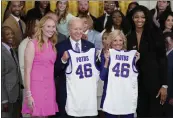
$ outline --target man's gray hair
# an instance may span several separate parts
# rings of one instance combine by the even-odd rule
[[[68,30],[69,30],[74,21],[79,21],[80,19],[80,21],[82,20],[78,17],[74,17],[71,19],[70,20],[68,24]]]

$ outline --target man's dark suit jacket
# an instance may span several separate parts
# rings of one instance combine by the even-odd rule
[[[66,40],[62,41],[62,42],[57,44],[56,46],[57,52],[57,57],[54,67],[54,73],[55,81],[57,81],[56,89],[57,93],[56,92],[57,96],[57,100],[60,112],[60,115],[65,115],[65,107],[67,94],[66,91],[66,82],[65,71],[67,64],[63,64],[61,60],[61,56],[62,57],[64,52],[70,49],[72,49],[72,46],[69,38]],[[81,39],[82,51],[84,51],[84,52],[90,49],[90,48],[94,48],[94,44],[93,44],[86,40]]]
[[[140,59],[137,64],[137,65],[139,72],[138,81],[139,87],[139,91],[145,89],[145,91],[152,92],[152,95],[157,95],[158,92],[162,85],[167,85],[167,60],[165,47],[164,40],[162,33],[160,30],[152,29],[153,30],[148,30],[150,31],[149,34],[144,33],[142,34],[139,48],[138,50],[138,46],[137,40],[136,33],[135,31],[130,32],[132,33],[127,36],[127,49],[130,50],[137,50],[139,51],[140,55]]]
[[[107,14],[103,14],[103,15],[96,19],[95,28],[96,31],[101,32],[104,30],[104,23],[106,15]],[[107,22],[108,20],[108,19],[111,17],[108,17]]]
[[[168,55],[167,57],[168,59],[168,98],[173,98],[173,49]]]

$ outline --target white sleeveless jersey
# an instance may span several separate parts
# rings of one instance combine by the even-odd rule
[[[136,112],[137,102],[138,91],[137,78],[138,74],[135,67],[135,55],[137,51],[135,50],[129,51],[125,51],[123,50],[119,51],[112,49],[109,50],[110,54],[110,63],[109,67],[108,80],[106,92],[106,96],[103,105],[103,111],[104,111],[111,114],[118,115],[122,115],[134,113]]]
[[[69,56],[70,54],[69,65],[67,66],[66,73],[66,79],[67,95],[67,99],[65,108],[68,115],[73,116],[79,117],[86,116],[95,116],[98,114],[97,109],[97,82],[99,78],[99,72],[96,67],[95,64],[96,58],[95,54],[95,50],[96,49],[92,48],[88,51],[83,53],[79,53],[75,52],[72,50],[68,50]]]

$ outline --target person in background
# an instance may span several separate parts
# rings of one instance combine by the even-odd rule
[[[164,32],[173,32],[173,12],[168,12],[170,13],[166,13],[164,18],[162,18],[164,19],[160,21],[160,27],[164,34]]]
[[[138,79],[138,97],[137,116],[140,117],[162,117],[163,115],[163,106],[161,106],[165,103],[167,95],[167,63],[166,52],[164,43],[164,39],[162,31],[153,24],[152,18],[149,13],[149,9],[144,6],[140,5],[133,9],[132,17],[131,21],[134,21],[130,24],[132,24],[132,28],[131,32],[127,37],[127,50],[138,50],[140,54],[140,58],[136,65],[137,65],[138,71],[139,72]]]
[[[101,34],[93,29],[93,22],[92,18],[88,15],[84,16],[80,16],[80,18],[83,22],[84,26],[83,27],[83,31],[84,33],[82,38],[87,40],[94,44],[96,49],[99,50],[103,49],[102,48],[102,41]]]
[[[78,13],[77,17],[89,15],[91,17],[93,21],[93,27],[95,28],[96,23],[95,25],[96,21],[96,19],[93,15],[89,13],[89,0],[81,0],[79,1],[78,2]]]
[[[118,10],[114,10],[116,11],[113,11],[110,19],[108,19],[108,23],[107,21],[105,28],[101,33],[102,35],[105,31],[110,32],[116,30],[114,29],[119,29],[120,30],[126,35],[129,33],[130,29],[129,23],[128,22],[122,12]]]
[[[165,14],[172,11],[171,8],[171,2],[170,1],[162,0],[158,0],[157,3],[156,8],[152,9],[150,12],[152,16],[154,22],[157,27],[160,27],[160,25],[159,21],[163,19],[165,16]]]
[[[129,23],[129,26],[132,21],[130,21],[131,19],[132,14],[131,16],[132,12],[132,10],[137,6],[138,6],[140,5],[136,2],[131,2],[128,6],[126,14],[126,16],[125,16]],[[131,29],[131,26],[130,27]]]
[[[25,6],[25,1],[20,1],[21,5],[21,15],[20,16],[22,20],[26,23],[26,19]]]
[[[168,64],[168,95],[166,105],[166,111],[165,109],[166,113],[166,117],[173,117],[173,60],[172,62],[173,58],[173,33],[171,32],[168,32],[164,33],[164,35],[166,43],[167,54]]]
[[[1,98],[2,110],[6,110],[4,111],[9,113],[7,117],[12,118],[20,118],[21,109],[22,105],[22,94],[23,84],[20,70],[19,65],[17,58],[17,56],[12,46],[14,39],[14,35],[15,35],[13,31],[10,27],[6,26],[3,26],[1,30],[2,35],[1,36],[2,42],[1,47],[2,47],[1,67],[1,92],[2,97]]]
[[[57,26],[58,32],[59,32],[64,35],[68,38],[69,36],[68,28],[68,24],[71,18],[72,19],[74,16],[70,13],[68,11],[69,5],[68,0],[59,0],[61,1],[57,1],[56,6],[56,11],[55,11],[58,17],[58,21]]]
[[[8,3],[5,10],[3,18],[3,22],[9,17],[11,13],[10,8],[11,10],[10,6],[11,8],[11,1],[8,1]]]
[[[67,37],[58,31],[58,28],[57,30],[58,42],[58,43],[62,42],[62,41],[67,39]],[[49,12],[45,15],[48,16],[55,20],[56,22],[57,24],[58,22],[58,15],[57,17],[56,13],[53,12]]]
[[[29,41],[31,41],[31,39],[34,39],[35,29],[35,28],[39,21],[36,19],[31,19],[27,21],[26,26],[26,34],[25,38],[20,44],[18,48],[18,56],[20,69],[22,77],[24,87],[25,87],[24,72],[24,67],[25,69],[24,62],[24,55],[26,47]],[[23,117],[27,117],[27,115],[25,114],[23,114]],[[23,90],[23,99],[25,94],[25,93]]]
[[[22,112],[24,114],[29,114],[33,117],[47,117],[51,115],[55,115],[55,113],[59,111],[58,108],[56,101],[55,86],[53,74],[54,74],[54,63],[56,59],[56,50],[55,46],[57,42],[56,27],[56,23],[51,17],[45,16],[39,21],[39,23],[37,26],[36,32],[34,37],[35,38],[30,41],[29,41],[25,50],[24,61],[25,68],[24,69],[25,90],[25,100],[23,105]]]
[[[137,6],[138,6],[140,5],[136,2],[131,2],[128,6],[126,14],[127,16],[130,12],[131,11]]]
[[[38,26],[39,20],[35,19],[29,19],[26,24],[26,34],[25,38],[20,44],[18,50],[18,55],[20,68],[22,76],[23,81],[24,83],[24,67],[25,69],[24,62],[24,53],[27,45],[30,40],[31,42],[32,38],[33,40],[35,35],[36,29],[37,24]]]
[[[118,10],[119,9],[119,5],[118,1],[104,1],[104,9],[105,13],[101,16],[98,18],[97,19],[96,25],[95,29],[100,32],[102,32],[105,28],[107,22],[110,17],[110,16],[114,10]]]
[[[50,10],[51,12],[50,8],[50,4],[49,1],[35,1],[35,7],[31,9],[27,12],[26,19],[27,22],[27,19],[31,19],[32,18],[40,20],[44,15],[45,17],[45,14],[49,12]]]
[[[100,78],[98,82],[97,93],[97,100],[98,108],[99,118],[105,118],[105,115],[103,111],[102,112],[101,103],[101,99],[103,94],[103,90],[104,80],[103,82]],[[102,56],[104,52],[110,48],[110,42],[106,39],[108,39],[108,34],[109,36],[110,32],[104,32],[102,36],[102,50],[100,50],[100,52],[98,56],[99,61],[101,62],[101,54]]]
[[[17,49],[21,41],[23,40],[25,32],[26,26],[24,22],[24,20],[23,22],[20,18],[21,10],[21,6],[20,1],[11,1],[10,5],[11,7],[10,6],[11,10],[10,8],[11,13],[9,17],[6,19],[2,25],[4,26],[8,26],[9,27],[14,31],[15,35],[15,37],[13,47]]]

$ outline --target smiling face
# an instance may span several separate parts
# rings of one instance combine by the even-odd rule
[[[116,6],[115,1],[105,1],[104,4],[104,10],[109,14],[111,14],[114,10]]]
[[[21,5],[20,1],[11,1],[11,12],[14,16],[19,17],[20,17],[21,9]]]
[[[165,29],[171,30],[173,26],[173,16],[169,15],[165,22]]]
[[[144,26],[145,22],[146,21],[145,16],[143,11],[137,11],[133,16],[133,20],[135,24],[136,28],[142,28]]]
[[[114,49],[118,50],[122,50],[123,49],[123,45],[124,41],[123,38],[119,35],[115,37],[111,43],[111,47]]]
[[[118,12],[114,12],[116,13],[113,13],[112,17],[114,25],[119,26],[121,25],[122,21],[122,17],[120,13]]]
[[[2,28],[2,38],[3,42],[9,45],[10,46],[12,46],[14,39],[14,33],[11,28],[6,28],[8,27],[4,28],[6,27]]]
[[[71,20],[69,26],[69,33],[72,39],[76,41],[80,40],[82,38],[83,30],[83,22],[80,18],[78,19],[79,18],[75,18]]]
[[[51,38],[56,31],[56,25],[54,21],[54,20],[51,19],[47,19],[45,23],[43,25],[42,29],[43,35],[44,37]]]
[[[66,10],[67,4],[68,1],[59,1],[57,5],[57,6],[60,12],[61,11],[62,12]]]

